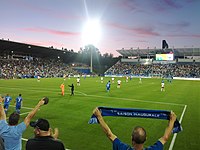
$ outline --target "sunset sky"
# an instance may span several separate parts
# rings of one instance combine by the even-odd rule
[[[59,49],[63,48],[72,49],[77,52],[82,47],[84,47],[82,36],[83,28],[88,19],[92,20],[94,19],[99,21],[101,28],[101,37],[99,41],[95,46],[99,49],[102,54],[107,52],[118,56],[117,49],[128,48],[155,48],[153,47],[161,48],[161,42],[164,38],[168,43],[170,47],[200,47],[200,0],[0,0],[0,15],[1,19],[0,26],[0,38],[8,39],[12,41],[27,43],[35,45],[39,45],[47,47],[52,46]]]

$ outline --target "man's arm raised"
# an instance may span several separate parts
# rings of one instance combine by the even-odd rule
[[[26,125],[26,127],[28,127],[32,118],[33,118],[36,113],[40,107],[40,106],[44,105],[44,101],[45,103],[44,98],[42,98],[35,107],[27,116],[24,120],[24,122]]]
[[[93,114],[97,117],[100,124],[104,132],[109,139],[113,142],[117,137],[117,136],[113,134],[109,127],[104,120],[101,114],[101,113],[98,108],[96,108],[93,110]]]
[[[170,118],[167,128],[165,129],[165,133],[164,134],[159,140],[163,145],[167,142],[172,132],[172,131],[174,124],[175,120],[176,122],[176,117],[175,113],[171,111]]]
[[[3,107],[3,103],[4,99],[0,96],[0,120],[6,120],[6,115]]]

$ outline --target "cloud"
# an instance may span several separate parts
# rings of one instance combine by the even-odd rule
[[[148,43],[148,41],[144,40],[136,40],[136,42],[141,43]]]
[[[22,29],[26,31],[37,32],[46,33],[55,35],[66,36],[78,36],[82,33],[78,32],[69,32],[56,30],[44,28],[24,28],[26,29]]]
[[[175,33],[173,32],[177,33],[181,33],[186,31],[184,30],[188,30],[191,25],[191,23],[186,21],[182,21],[180,22],[170,23],[166,22],[168,23],[164,22],[166,23],[160,23],[156,24],[159,26],[157,26],[159,30],[167,32],[170,32]]]
[[[122,0],[124,1],[120,1],[119,5],[117,6],[122,7],[128,10],[133,11],[137,9],[137,6],[134,0]]]
[[[177,3],[173,0],[164,0],[163,3],[164,1],[164,5],[172,8],[177,8],[175,9],[180,8],[181,8],[181,5]]]
[[[166,36],[171,37],[177,37],[190,38],[200,38],[200,34],[169,34]]]
[[[152,2],[152,6],[155,10],[160,12],[171,11],[173,9],[175,10],[184,8],[185,7],[189,7],[187,6],[193,3],[198,3],[197,4],[198,5],[199,0],[180,0],[182,1],[174,0],[161,0],[159,1],[150,1]],[[192,4],[194,5],[196,4],[194,4]]]
[[[22,1],[18,0],[19,1],[13,1],[14,5],[15,5],[21,9],[27,9],[29,13],[30,10],[35,13],[39,13],[38,14],[47,16],[52,17],[63,19],[83,19],[82,17],[69,13],[61,12],[63,11],[55,9],[51,9],[47,7],[46,7],[43,5],[37,5],[37,4],[26,1]]]
[[[122,30],[126,30],[130,32],[131,32],[132,35],[145,36],[160,36],[160,34],[153,30],[156,30],[152,27],[130,27],[120,24],[112,23],[108,23],[105,25],[111,26],[109,27],[116,28]]]
[[[185,27],[189,27],[190,25],[190,23],[188,22],[182,21],[184,22],[180,22],[175,25],[178,27],[182,27],[180,28]]]
[[[151,27],[138,27],[140,28],[134,28],[133,31],[136,31],[134,32],[140,35],[151,36],[160,36],[160,34],[154,31],[155,30]]]
[[[15,1],[16,0],[12,1],[14,5],[17,5],[15,6],[20,7],[21,10],[21,8],[24,9],[24,8],[28,10],[32,10],[36,12],[45,13],[50,13],[51,11],[51,10],[46,8],[31,4],[30,2],[26,1],[21,1],[19,0]]]
[[[180,5],[177,1],[171,0],[164,0],[160,1],[153,1],[151,4],[152,7],[155,11],[162,12],[170,11],[172,9],[179,9],[183,7],[182,4],[183,6],[182,2]]]

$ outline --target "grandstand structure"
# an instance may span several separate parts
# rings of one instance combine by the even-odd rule
[[[37,78],[37,76],[49,78],[50,77],[62,77],[65,75],[77,75],[85,73],[88,74],[90,71],[89,66],[88,66],[84,64],[74,62],[76,57],[77,53],[63,49],[56,49],[51,46],[52,47],[45,47],[16,42],[8,40],[1,39],[0,42],[0,78],[8,79],[19,78]]]
[[[200,78],[200,48],[195,48],[191,47],[193,48],[180,48],[172,49],[168,48],[162,49],[148,49],[150,48],[144,49],[136,49],[130,48],[132,49],[126,49],[122,48],[121,50],[117,50],[122,56],[121,60],[113,66],[106,71],[105,74],[107,76],[130,76],[141,77],[141,76],[145,77],[174,78],[172,77],[185,78]]]
[[[91,75],[103,74],[107,69],[118,61],[119,59],[105,58],[100,55],[96,55],[93,59],[94,67],[93,66],[94,72],[91,72],[91,68],[89,66],[89,60],[87,56],[81,53],[74,52],[73,50],[69,50],[62,48],[63,49],[58,49],[51,46],[50,47],[46,47],[17,42],[3,39],[0,39],[0,78],[4,78],[8,79],[13,78],[30,78],[39,76],[42,77],[61,77],[66,74],[71,75]]]
[[[200,48],[196,48],[192,47],[193,48],[177,48],[161,49],[155,49],[157,48],[152,49],[146,48],[148,49],[142,49],[136,48],[138,49],[129,48],[131,49],[126,49],[122,48],[121,50],[116,50],[117,52],[121,54],[123,58],[130,57],[135,57],[133,56],[139,57],[137,56],[144,58],[155,57],[156,54],[166,53],[170,53],[170,52],[174,53],[175,57],[177,58],[181,58],[189,56],[198,56],[199,58],[200,54]]]
[[[146,48],[148,49],[138,49],[140,48],[135,49],[131,48],[129,49],[125,49],[123,48],[119,50],[115,50],[122,55],[122,57],[121,61],[124,62],[133,62],[141,63],[145,62],[152,63],[150,62],[159,63],[176,63],[186,62],[191,63],[195,62],[196,63],[200,63],[200,48],[196,48],[192,47],[193,48],[188,48],[184,47],[186,48],[179,48],[155,49],[157,48],[152,49]],[[159,54],[173,54],[173,60],[161,61],[157,62],[156,59],[156,55]]]
[[[16,58],[27,59],[32,57],[37,58],[46,58],[55,59],[59,59],[65,62],[68,62],[69,58],[70,55],[71,57],[74,53],[65,49],[58,49],[51,47],[53,46],[47,47],[38,46],[24,43],[21,43],[8,40],[0,39],[0,56],[4,58]]]

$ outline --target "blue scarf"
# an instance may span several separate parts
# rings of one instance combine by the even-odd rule
[[[97,108],[101,111],[101,115],[104,116],[108,116],[125,117],[132,117],[145,118],[149,118],[160,119],[169,120],[170,118],[170,111],[160,110],[148,110],[142,109],[124,108],[115,108],[103,107],[99,107]],[[173,133],[177,133],[183,130],[178,120],[176,119],[175,123],[174,121]],[[88,123],[91,124],[99,123],[99,122],[96,116],[93,114],[90,119]]]

